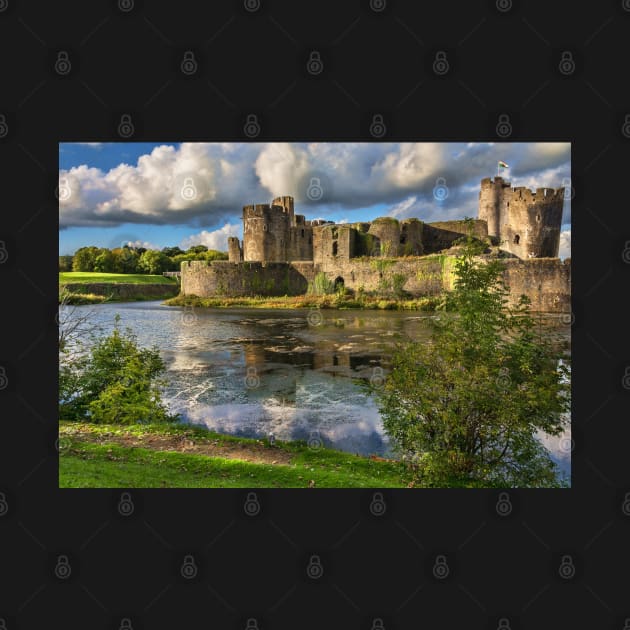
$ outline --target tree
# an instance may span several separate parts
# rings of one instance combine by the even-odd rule
[[[203,253],[209,250],[208,249],[205,245],[194,245],[196,246],[192,246],[184,253],[190,254],[194,254]]]
[[[535,435],[540,430],[557,436],[563,429],[563,414],[570,410],[570,389],[568,371],[550,342],[537,333],[527,298],[523,295],[515,308],[507,308],[507,289],[502,280],[503,264],[497,260],[485,260],[478,258],[484,246],[469,236],[454,266],[454,289],[446,297],[443,311],[433,324],[431,343],[411,343],[399,347],[393,357],[391,371],[383,385],[374,389],[387,433],[397,449],[413,461],[415,469],[427,485],[557,486],[555,466]]]
[[[140,257],[138,263],[138,268],[145,273],[150,274],[160,274],[168,269],[171,263],[170,259],[160,251],[156,250],[146,250]]]
[[[111,250],[114,259],[114,269],[116,273],[138,273],[138,267],[139,255],[135,250],[128,247],[124,247]]]
[[[72,270],[73,256],[67,255],[59,256],[59,272],[71,272]]]
[[[92,246],[79,248],[73,256],[72,269],[73,271],[84,272],[93,272],[95,260],[100,252],[99,248]]]
[[[93,267],[95,272],[106,273],[113,273],[115,266],[115,259],[112,253],[109,249],[103,248],[97,256],[96,256]]]
[[[165,247],[162,249],[162,253],[164,253],[167,257],[172,258],[177,255],[179,254],[183,254],[184,252],[177,246],[173,246],[175,247]]]
[[[203,259],[207,261],[220,260],[228,260],[228,256],[227,252],[223,252],[216,250],[209,249],[205,254]]]
[[[158,422],[174,420],[177,416],[171,416],[161,400],[160,385],[160,375],[166,370],[157,348],[139,348],[135,335],[127,328],[123,333],[119,329],[118,315],[113,332],[108,336],[98,339],[87,353],[69,346],[68,341],[60,348],[59,413],[61,419],[108,423],[131,424],[145,422]]]

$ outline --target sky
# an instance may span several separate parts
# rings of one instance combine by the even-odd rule
[[[80,247],[91,245],[113,248],[128,244],[156,249],[176,245],[184,249],[199,243],[226,252],[228,235],[242,238],[242,206],[254,203],[270,203],[274,197],[288,195],[295,197],[295,211],[309,219],[322,218],[339,223],[369,221],[382,215],[398,218],[416,217],[426,222],[477,217],[480,179],[497,175],[498,161],[508,163],[500,174],[514,186],[570,188],[571,164],[571,143],[311,143],[60,143],[59,148],[59,254],[72,254]],[[570,256],[571,200],[567,193],[564,204],[560,251],[561,258]]]

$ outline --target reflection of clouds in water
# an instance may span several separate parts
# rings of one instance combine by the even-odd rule
[[[573,442],[571,436],[571,427],[570,422],[567,418],[563,432],[557,436],[550,435],[541,431],[537,432],[537,437],[543,445],[548,451],[552,460],[556,463],[560,471],[561,475],[570,479],[571,471],[571,453],[573,446]]]
[[[272,433],[278,440],[307,440],[313,432],[319,432],[324,445],[352,452],[382,454],[387,449],[382,430],[382,424],[376,407],[373,403],[360,406],[348,404],[317,410],[286,406],[272,399],[268,399],[262,403],[209,405],[199,404],[187,408],[184,413],[187,422],[204,425],[209,429],[218,432],[251,437],[264,437]]]
[[[387,369],[388,351],[376,352],[378,346],[390,348],[396,333],[420,341],[428,337],[427,322],[431,316],[398,312],[325,313],[321,326],[308,326],[306,312],[284,311],[259,313],[248,309],[213,310],[196,309],[194,325],[181,326],[181,309],[145,302],[105,304],[95,309],[94,323],[109,333],[117,312],[122,316],[121,327],[131,326],[143,346],[158,345],[167,365],[165,400],[173,412],[181,413],[184,420],[201,424],[223,433],[259,437],[273,433],[280,440],[307,439],[312,431],[318,430],[324,445],[352,452],[386,454],[388,448],[375,402],[351,378],[369,379],[376,364]],[[538,436],[562,471],[570,475],[570,424],[561,436]],[[252,353],[261,382],[259,387],[248,391],[244,386],[246,371],[246,353],[266,348],[275,349],[273,361],[259,352]],[[564,326],[558,331],[570,343],[570,327]]]

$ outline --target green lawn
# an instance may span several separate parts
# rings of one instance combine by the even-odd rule
[[[59,284],[88,283],[119,283],[142,284],[173,284],[177,282],[174,278],[170,278],[160,275],[138,274],[92,273],[94,272],[59,272]]]
[[[272,446],[266,441],[231,437],[183,425],[145,425],[123,426],[60,422],[59,486],[64,488],[79,487],[135,488],[154,487],[257,488],[291,488],[300,487],[333,488],[370,488],[403,487],[407,486],[405,469],[397,462],[372,459],[323,448],[311,449],[304,442],[276,443]],[[207,445],[213,455],[179,452],[183,439],[201,450]],[[245,461],[249,455],[262,461]]]

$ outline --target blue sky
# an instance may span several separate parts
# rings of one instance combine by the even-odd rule
[[[553,187],[570,186],[570,143],[62,143],[59,148],[60,218],[59,254],[71,254],[80,247],[90,245],[113,248],[128,243],[154,248],[177,245],[183,248],[199,243],[225,250],[228,236],[242,237],[241,206],[252,203],[269,203],[274,196],[293,195],[297,211],[308,219],[323,218],[339,222],[370,221],[378,216],[417,217],[427,222],[476,216],[480,178],[496,175],[499,159],[510,165],[502,173],[514,186]],[[570,198],[565,202],[560,256],[570,255]]]

